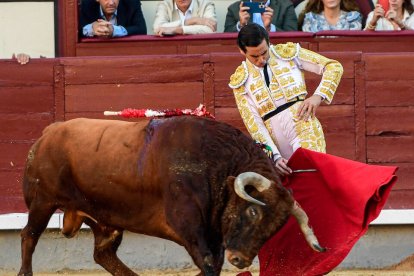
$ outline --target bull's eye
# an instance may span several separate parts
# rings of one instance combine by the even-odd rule
[[[260,219],[261,215],[260,207],[253,205],[254,206],[249,206],[246,210],[246,214],[249,218],[250,219],[254,221]]]
[[[257,214],[256,210],[252,209],[251,208],[250,213],[252,216],[256,216]]]

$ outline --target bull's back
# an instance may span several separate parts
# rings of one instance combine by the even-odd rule
[[[115,178],[113,182],[122,181],[119,177],[120,173],[130,174],[132,159],[140,149],[142,137],[142,130],[145,126],[146,122],[137,123],[111,120],[99,120],[82,118],[53,124],[44,129],[42,136],[35,143],[29,152],[26,164],[25,177],[25,186],[41,181],[43,187],[54,192],[59,191],[62,185],[61,180],[72,178],[75,184],[88,190],[91,184],[106,182],[109,173]],[[57,187],[51,188],[54,184]],[[130,163],[126,167],[125,163]]]

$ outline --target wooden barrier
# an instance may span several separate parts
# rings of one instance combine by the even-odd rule
[[[227,122],[245,131],[242,121],[235,105],[231,89],[227,85],[230,75],[243,59],[238,53],[215,53],[203,55],[183,55],[108,57],[88,57],[49,59],[32,59],[29,64],[22,66],[13,61],[0,60],[0,108],[2,115],[0,119],[0,213],[21,212],[26,210],[22,197],[21,186],[22,172],[29,147],[41,134],[44,127],[53,122],[79,117],[102,118],[105,110],[120,110],[127,107],[160,109],[169,108],[194,108],[200,103],[205,103],[218,120]],[[413,108],[414,104],[410,90],[414,83],[414,74],[408,68],[414,61],[414,55],[402,53],[394,54],[365,54],[358,52],[325,52],[324,55],[337,59],[343,64],[345,72],[332,105],[319,107],[318,116],[324,127],[329,153],[351,159],[375,164],[400,166],[399,179],[386,206],[394,209],[414,208],[414,203],[411,199],[414,195],[414,115]],[[320,76],[306,74],[308,91],[313,91],[319,82]]]
[[[414,186],[414,100],[412,92],[412,88],[414,84],[414,73],[409,64],[414,61],[414,55],[411,53],[402,53],[398,55],[388,55],[370,54],[364,55],[363,60],[365,64],[366,125],[366,148],[367,160],[369,163],[388,164],[393,164],[398,165],[400,169],[398,173],[399,179],[391,195],[389,206],[393,207],[397,205],[406,208],[413,205],[413,196],[411,192]]]

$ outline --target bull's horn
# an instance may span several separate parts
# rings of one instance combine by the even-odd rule
[[[305,212],[295,200],[293,207],[292,208],[292,214],[296,219],[300,227],[300,228],[304,235],[306,240],[309,245],[313,250],[321,252],[325,252],[327,250],[326,249],[320,246],[318,241],[312,230],[308,225],[309,220],[307,215]]]
[[[264,206],[266,204],[252,197],[246,192],[244,187],[249,184],[250,185],[254,186],[259,192],[261,192],[269,188],[271,184],[271,181],[263,176],[257,173],[253,172],[246,172],[238,175],[234,182],[234,188],[237,195],[243,199],[256,204]]]

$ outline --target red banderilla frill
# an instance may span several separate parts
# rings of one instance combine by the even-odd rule
[[[155,117],[169,117],[176,116],[189,115],[203,117],[207,117],[215,119],[215,117],[207,111],[205,106],[201,103],[197,108],[193,110],[189,109],[170,109],[162,110],[140,109],[136,109],[128,108],[121,111],[105,111],[104,114],[106,116],[120,116],[126,118],[132,118]]]

